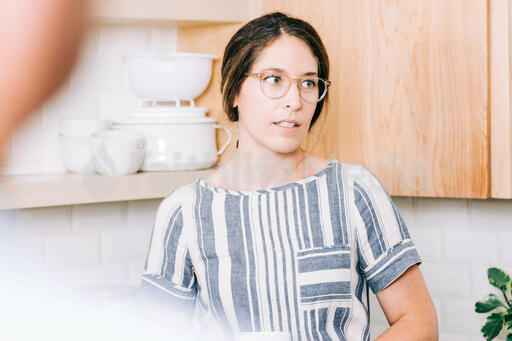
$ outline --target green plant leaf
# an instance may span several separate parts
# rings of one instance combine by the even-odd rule
[[[510,333],[512,333],[512,321],[510,320],[505,322],[505,326],[506,330]]]
[[[487,272],[489,281],[490,284],[500,289],[501,290],[505,290],[509,282],[512,281],[510,276],[504,271],[498,268],[494,267],[493,268],[489,268]]]
[[[508,334],[507,337],[506,341],[512,341],[512,334]]]
[[[475,311],[478,313],[486,313],[491,311],[498,307],[502,307],[507,308],[507,306],[494,294],[490,294],[486,296],[480,301],[476,302],[475,307]]]
[[[493,313],[488,316],[487,317],[485,323],[481,329],[482,334],[484,338],[488,341],[489,341],[495,338],[500,332],[503,326],[504,322],[504,313]]]
[[[510,301],[510,298],[512,298],[512,280],[508,282],[506,286],[506,291],[505,291]]]

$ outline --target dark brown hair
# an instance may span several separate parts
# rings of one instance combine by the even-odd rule
[[[249,70],[261,51],[270,43],[284,34],[290,35],[302,40],[309,46],[317,62],[318,68],[318,78],[329,79],[329,62],[326,50],[316,30],[308,23],[300,19],[292,17],[280,12],[274,12],[259,17],[248,22],[235,33],[225,48],[221,69],[221,91],[223,99],[223,108],[231,121],[239,121],[238,108],[233,108],[233,101],[240,91],[241,85],[247,76],[245,75]],[[317,105],[309,129],[311,128],[319,116],[328,97],[328,93]]]

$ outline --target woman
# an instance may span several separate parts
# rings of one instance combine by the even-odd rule
[[[139,294],[181,312],[180,316],[191,317],[194,311],[203,325],[216,326],[226,340],[239,332],[282,331],[289,332],[293,340],[369,340],[368,287],[376,294],[391,326],[377,340],[438,340],[436,313],[418,266],[421,261],[408,233],[406,225],[382,185],[372,173],[360,164],[347,164],[310,155],[299,146],[319,116],[327,97],[329,65],[325,49],[316,31],[307,22],[279,13],[272,13],[253,20],[241,28],[227,44],[222,64],[222,91],[224,108],[231,120],[239,122],[239,146],[233,157],[206,179],[201,179],[176,189],[163,200],[158,210],[142,282]]]

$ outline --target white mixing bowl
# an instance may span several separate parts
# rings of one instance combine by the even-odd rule
[[[210,81],[212,70],[212,61],[218,57],[212,54],[194,53],[175,53],[163,55],[159,54],[145,53],[147,54],[136,54],[124,56],[124,60],[126,69],[126,75],[131,86],[136,95],[141,98],[153,101],[174,101],[183,100],[190,101],[199,96],[206,88]]]

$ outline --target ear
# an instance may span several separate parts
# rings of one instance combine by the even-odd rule
[[[238,96],[237,94],[233,100],[233,104],[232,107],[235,108],[238,106]]]

